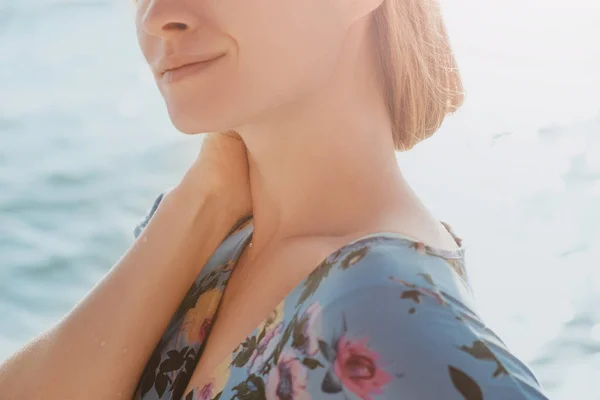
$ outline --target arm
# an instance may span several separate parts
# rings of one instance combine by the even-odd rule
[[[1,400],[26,399],[62,400],[69,399],[103,400],[131,398],[147,361],[186,292],[204,265],[237,220],[252,212],[246,148],[240,137],[234,132],[205,134],[200,154],[177,187],[164,197],[154,215],[131,248],[94,289],[57,325],[34,340],[0,366],[0,396]]]
[[[0,366],[0,385],[3,399],[102,399],[131,398],[140,375],[149,356],[190,285],[238,217],[210,193],[202,193],[184,182],[164,197],[150,222],[126,254],[77,306],[57,325],[34,340]]]

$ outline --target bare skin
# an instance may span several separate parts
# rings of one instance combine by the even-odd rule
[[[137,5],[136,23],[141,49],[154,74],[174,125],[181,131],[190,134],[234,129],[241,137],[222,135],[235,145],[231,153],[219,152],[221,141],[204,153],[183,180],[181,187],[160,209],[144,233],[157,247],[141,245],[139,240],[97,288],[61,324],[0,368],[0,386],[9,385],[13,398],[76,399],[110,399],[131,396],[145,362],[189,284],[237,217],[250,210],[254,216],[253,251],[245,251],[225,291],[218,317],[188,389],[203,385],[219,362],[327,255],[351,240],[372,232],[397,232],[438,248],[455,249],[454,239],[420,201],[402,175],[396,161],[389,118],[375,74],[368,39],[370,14],[383,0],[255,0],[244,2],[237,0],[140,0]],[[173,83],[162,74],[161,64],[170,57],[222,53],[221,59],[202,71]],[[45,373],[62,365],[77,365],[77,377],[56,381]],[[114,368],[124,349],[128,349],[132,363]],[[130,290],[142,275],[144,291]],[[159,287],[164,294],[165,281],[168,285],[167,296],[152,296]],[[78,350],[61,359],[73,342]],[[91,345],[94,358],[80,354]],[[110,338],[101,349],[97,338]],[[210,173],[229,172],[216,179]],[[198,252],[190,242],[203,244]],[[121,297],[117,308],[112,296]]]

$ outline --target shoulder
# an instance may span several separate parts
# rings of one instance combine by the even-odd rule
[[[334,264],[329,276],[310,303],[319,303],[320,323],[311,333],[320,337],[319,347],[324,365],[332,365],[321,386],[330,392],[351,391],[360,396],[380,394],[382,399],[396,399],[404,395],[408,398],[483,399],[545,399],[534,375],[481,320],[473,308],[473,300],[462,279],[445,258],[428,253],[413,242],[378,236],[369,240],[353,243],[328,260]],[[356,373],[367,374],[357,378]]]
[[[324,260],[307,279],[317,279],[321,276],[329,276],[319,284],[319,296],[324,296],[329,303],[339,298],[348,296],[355,292],[387,289],[421,293],[419,296],[446,296],[460,299],[465,303],[472,304],[474,299],[464,271],[464,258],[462,252],[442,254],[419,243],[393,234],[376,234],[358,240],[344,246]]]

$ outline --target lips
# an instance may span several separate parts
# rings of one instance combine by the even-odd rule
[[[213,52],[211,53],[182,55],[173,55],[163,58],[156,63],[156,70],[159,71],[159,75],[162,75],[167,72],[176,70],[187,66],[193,64],[209,62],[225,55],[225,52]]]
[[[164,75],[166,73],[171,71],[175,71],[177,70],[198,64],[203,64],[208,63],[217,59],[221,57],[222,56],[217,56],[217,57],[205,60],[201,60],[201,61],[187,63],[180,66],[166,69],[162,74]]]
[[[191,75],[194,75],[206,69],[219,60],[225,56],[225,54],[221,54],[217,56],[207,59],[200,61],[187,63],[174,68],[169,68],[164,71],[161,76],[164,82],[169,83],[175,82],[180,80]]]

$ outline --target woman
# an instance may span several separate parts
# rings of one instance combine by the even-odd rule
[[[158,198],[147,220],[138,227],[136,243],[82,302],[58,324],[17,353],[0,368],[2,399],[293,399],[545,399],[534,376],[483,323],[474,311],[473,298],[464,266],[464,248],[448,226],[435,220],[415,195],[397,167],[395,150],[407,150],[436,131],[447,113],[455,111],[462,102],[462,88],[437,3],[433,0],[369,0],[237,1],[138,0],[136,18],[140,46],[154,74],[174,125],[184,133],[219,132],[207,134],[197,161],[173,190]]]

